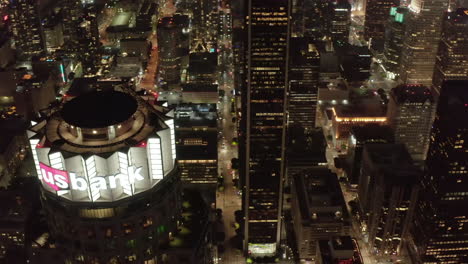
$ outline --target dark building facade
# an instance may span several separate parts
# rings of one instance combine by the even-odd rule
[[[356,187],[358,183],[361,169],[362,159],[362,155],[364,147],[368,144],[375,144],[394,143],[394,134],[392,130],[389,126],[382,126],[375,124],[370,124],[360,127],[358,126],[351,128],[349,140],[348,145],[348,149],[344,167],[347,175],[348,181],[351,187]]]
[[[468,96],[467,91],[468,81],[448,81],[443,83],[436,114],[431,134],[431,140],[426,162],[425,171],[421,180],[421,193],[412,230],[412,237],[409,246],[414,263],[468,263],[468,227],[466,223],[468,216],[467,208],[468,204],[468,184],[467,180],[468,156],[468,111]]]
[[[159,20],[157,28],[158,48],[159,57],[158,70],[159,81],[164,87],[168,87],[166,85],[179,83],[180,79],[180,56],[178,47],[180,47],[181,39],[181,29],[177,25],[175,21],[174,17],[164,17]]]
[[[388,20],[386,24],[384,49],[383,54],[384,54],[383,65],[387,74],[387,78],[395,79],[399,73],[401,56],[403,46],[403,42],[406,28],[405,18],[409,9],[405,7],[391,7],[390,10],[390,15]]]
[[[417,200],[418,190],[418,183],[420,172],[412,163],[412,159],[403,144],[369,144],[364,147],[360,180],[360,184],[358,188],[359,198],[365,216],[369,244],[376,254],[381,255],[390,255],[399,254],[403,248],[402,239],[408,235],[411,221],[413,217]]]
[[[285,126],[287,121],[285,116],[288,64],[287,59],[289,31],[290,2],[286,0],[277,1],[251,0],[248,11],[247,40],[248,53],[247,64],[247,69],[246,112],[242,115],[245,123],[245,141],[244,160],[240,162],[245,164],[245,169],[242,176],[245,188],[243,194],[243,208],[245,213],[244,240],[244,251],[254,256],[275,255],[279,245],[281,218],[282,182],[284,166]]]
[[[399,0],[367,0],[365,13],[364,36],[366,40],[371,42],[371,46],[376,48],[379,50],[382,46],[384,40],[385,30],[385,26],[390,13],[390,8],[398,6],[400,2]]]
[[[328,21],[329,26],[328,27],[328,31],[329,35],[334,42],[339,45],[344,45],[342,44],[348,43],[349,37],[349,32],[351,20],[351,7],[350,3],[346,0],[336,0],[338,1],[328,3],[329,14]]]

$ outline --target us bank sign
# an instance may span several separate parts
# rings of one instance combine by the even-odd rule
[[[142,174],[142,167],[129,166],[126,171],[117,173],[112,175],[87,177],[80,177],[74,172],[56,169],[41,162],[39,163],[40,173],[39,178],[45,188],[54,191],[59,196],[73,200],[88,200],[95,201],[99,200],[103,201],[114,200],[135,194],[135,184],[145,182],[145,178]]]
[[[120,173],[108,176],[96,176],[89,179],[89,183],[85,178],[78,178],[75,173],[60,170],[52,168],[40,162],[42,181],[48,185],[53,189],[57,191],[70,190],[86,191],[89,189],[92,191],[96,191],[112,189],[116,189],[118,185],[130,187],[132,185],[137,181],[145,180],[140,173],[142,168],[133,166],[129,167],[126,174]]]

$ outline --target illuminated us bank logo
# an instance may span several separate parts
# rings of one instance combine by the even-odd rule
[[[108,176],[96,176],[89,179],[89,181],[82,177],[78,177],[75,173],[52,168],[40,162],[41,175],[41,180],[46,184],[56,191],[70,190],[85,191],[89,188],[92,191],[98,191],[102,190],[115,189],[122,186],[124,189],[138,181],[144,180],[144,178],[141,174],[142,167],[138,167],[132,166],[128,167],[127,174],[120,173]]]

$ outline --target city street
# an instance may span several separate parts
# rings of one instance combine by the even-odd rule
[[[154,32],[149,38],[149,41],[150,39],[152,45],[152,49],[148,61],[147,67],[141,80],[139,85],[140,89],[153,90],[155,89],[155,85],[156,75],[158,63],[158,55],[157,36]]]
[[[116,13],[116,8],[107,8],[102,11],[103,15],[102,13],[103,18],[98,27],[101,45],[105,46],[111,45],[114,44],[110,42],[108,38],[106,30],[110,25]]]
[[[241,197],[233,183],[233,177],[239,177],[231,167],[231,158],[238,158],[238,150],[237,145],[232,145],[232,140],[237,137],[236,124],[237,120],[232,121],[235,116],[231,111],[231,105],[234,98],[232,93],[233,87],[233,80],[232,76],[233,66],[229,61],[232,57],[231,41],[231,36],[227,36],[219,36],[218,46],[220,50],[219,58],[220,70],[219,80],[218,81],[220,90],[224,90],[225,94],[220,100],[218,104],[218,112],[219,116],[218,125],[220,132],[218,146],[218,167],[220,175],[224,175],[224,190],[217,192],[216,206],[223,211],[224,230],[226,237],[224,243],[224,252],[219,254],[220,263],[227,264],[244,264],[245,260],[241,250],[235,248],[232,239],[236,235],[235,228],[235,221],[234,212],[241,209]],[[230,23],[224,20],[224,27],[231,27]]]

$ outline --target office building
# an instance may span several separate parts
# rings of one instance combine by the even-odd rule
[[[191,104],[179,104],[175,110],[175,122],[176,150],[178,154],[178,162],[182,183],[187,187],[196,188],[200,190],[215,192],[218,174],[218,137],[216,104]],[[215,193],[211,193],[213,197]]]
[[[218,84],[190,83],[186,83],[182,85],[182,100],[184,103],[205,104],[214,104],[218,103],[219,99],[219,95]]]
[[[17,173],[19,168],[27,153],[26,151],[27,141],[25,137],[25,133],[27,126],[26,122],[19,118],[9,118],[7,119],[0,119],[0,129],[2,136],[0,139],[0,186],[3,187],[10,185],[11,181]]]
[[[460,8],[453,12],[448,13],[443,24],[442,34],[438,54],[436,58],[436,63],[434,71],[433,85],[438,94],[444,80],[463,80],[468,78],[468,8]]]
[[[154,22],[157,12],[157,4],[148,0],[144,0],[141,4],[135,18],[136,26],[135,26],[138,31],[144,32],[151,31],[152,29],[152,23]]]
[[[336,0],[338,1],[328,3],[329,7],[328,6],[329,12],[329,24],[328,28],[329,32],[329,36],[331,37],[332,41],[339,46],[343,45],[348,42],[349,38],[349,33],[351,21],[351,4],[346,0]]]
[[[122,55],[124,55],[134,57],[139,57],[144,63],[146,65],[149,58],[151,47],[151,43],[145,38],[132,38],[128,39],[124,39],[120,40],[120,51]]]
[[[75,43],[79,41],[80,36],[78,32],[78,29],[81,23],[82,18],[84,13],[83,10],[82,0],[63,0],[59,3],[61,7],[61,19],[63,26],[63,33],[65,42],[70,41],[71,43]]]
[[[247,31],[248,29],[247,46],[249,51],[247,61],[247,89],[243,93],[246,105],[243,115],[243,129],[245,137],[241,142],[241,147],[240,160],[244,167],[241,175],[244,186],[243,197],[243,208],[245,212],[244,251],[254,256],[274,255],[279,247],[281,219],[282,181],[284,168],[285,136],[286,119],[285,112],[285,103],[287,84],[288,63],[287,59],[289,31],[289,0],[282,0],[273,2],[264,0],[251,0],[248,12]]]
[[[413,263],[468,263],[468,227],[466,223],[468,216],[467,208],[468,204],[468,183],[466,179],[468,164],[468,116],[468,96],[467,91],[468,81],[464,81],[448,81],[443,83],[440,96],[435,119],[431,133],[431,140],[424,173],[420,184],[422,189],[415,215],[411,238],[408,248],[413,259]]]
[[[52,102],[56,101],[55,86],[57,84],[56,81],[49,77],[46,81],[42,81],[37,77],[28,73],[26,73],[17,80],[16,90],[13,96],[16,108],[16,112],[22,116],[28,119],[35,117],[39,111],[47,108]]]
[[[291,187],[292,200],[291,198],[291,213],[293,218],[295,235],[299,253],[300,260],[314,263],[318,249],[319,240],[327,239],[331,239],[336,236],[343,236],[349,234],[351,226],[351,220],[347,210],[344,198],[336,175],[327,168],[317,168],[315,169],[303,170],[292,177],[293,183]]]
[[[101,45],[98,24],[98,11],[96,6],[92,5],[88,5],[83,8],[83,15],[80,22],[79,26],[76,30],[78,35],[78,51],[77,55],[82,64],[83,70],[85,74],[94,75],[100,62],[99,49]]]
[[[303,13],[304,36],[309,37],[315,40],[323,39],[323,36],[328,35],[328,30],[327,19],[329,14],[328,5],[327,1],[305,0],[301,2],[303,2],[303,9],[297,13]]]
[[[188,75],[187,82],[191,83],[195,83],[214,84],[217,80],[219,73],[217,70],[218,66],[218,53],[214,52],[193,52],[189,54],[189,58]]]
[[[370,69],[372,61],[371,53],[368,47],[364,46],[357,46],[346,43],[342,45],[336,47],[337,54],[340,64],[340,68],[341,76],[345,79],[349,86],[356,88],[361,87],[362,84],[369,79],[370,75]]]
[[[1,190],[0,195],[2,202],[0,209],[0,261],[7,263],[11,263],[15,260],[19,262],[26,263],[28,252],[28,245],[30,248],[30,241],[29,241],[32,231],[33,218],[32,220],[33,208],[31,202],[26,199],[23,193],[17,190]],[[17,258],[13,258],[15,254]]]
[[[391,90],[387,114],[388,121],[395,133],[395,139],[396,143],[402,143],[406,145],[408,151],[415,162],[420,162],[425,160],[426,155],[429,145],[430,131],[434,116],[436,105],[434,97],[430,89],[421,85],[401,85]]]
[[[363,259],[360,253],[356,241],[352,237],[348,236],[338,236],[330,239],[324,240],[319,240],[319,248],[317,252],[316,263],[321,264],[328,263],[351,264],[358,264],[363,263]]]
[[[404,38],[406,29],[406,24],[405,19],[407,15],[408,11],[408,7],[391,7],[390,10],[390,15],[388,20],[385,26],[385,39],[383,55],[384,56],[382,64],[385,70],[387,78],[394,79],[398,77],[399,71]]]
[[[289,87],[288,110],[289,114],[288,125],[295,125],[299,124],[307,130],[312,130],[315,126],[317,108],[318,92],[318,87],[320,64],[320,54],[316,47],[312,42],[302,38],[292,38],[291,41],[290,57],[289,76]]]
[[[202,0],[193,2],[192,9],[194,21],[193,21],[195,32],[195,37],[203,39],[210,49],[211,47],[216,48],[217,33],[218,25],[219,12],[218,7],[218,2],[213,0]]]
[[[362,160],[362,165],[359,185],[358,188],[358,197],[363,214],[367,229],[367,235],[370,248],[378,255],[398,255],[401,251],[403,246],[402,241],[409,233],[410,224],[413,217],[417,200],[420,171],[417,167],[413,165],[411,157],[403,144],[367,144],[364,148]]]
[[[178,225],[180,197],[179,177],[175,162],[176,157],[174,124],[172,110],[157,106],[152,106],[135,95],[133,91],[123,86],[111,86],[111,89],[99,91],[95,90],[66,100],[62,105],[51,107],[41,119],[34,122],[27,132],[38,179],[41,184],[41,200],[51,233],[63,258],[61,263],[102,263],[137,262],[154,263],[161,258],[162,252],[161,247],[169,241]]]
[[[73,57],[77,57],[82,65],[84,74],[90,76],[94,75],[100,62],[99,49],[101,45],[99,31],[98,15],[100,11],[99,7],[94,2],[75,0],[64,0],[59,3],[61,10],[63,29],[64,50]]]
[[[378,50],[382,49],[385,36],[385,29],[386,25],[390,12],[390,8],[398,6],[400,4],[400,0],[367,0],[365,12],[364,37],[365,40],[370,42],[372,48]]]
[[[158,48],[158,76],[160,84],[167,88],[167,85],[171,84],[175,84],[179,83],[180,79],[180,56],[178,48],[180,46],[181,38],[180,33],[181,35],[180,28],[176,24],[173,17],[164,17],[159,20],[157,28]]]
[[[303,170],[317,168],[323,168],[328,166],[327,160],[325,155],[327,144],[321,128],[316,128],[313,130],[306,131],[305,128],[299,125],[298,125],[288,127],[288,139],[286,159],[286,181],[290,182],[292,177]]]
[[[336,145],[342,144],[346,144],[350,135],[351,128],[358,126],[363,126],[367,124],[371,124],[384,125],[387,123],[387,118],[383,112],[384,111],[375,111],[375,109],[357,107],[355,106],[336,106],[331,109],[332,121],[332,133],[334,142],[336,142]]]
[[[352,188],[356,188],[359,182],[359,177],[361,169],[362,159],[362,155],[364,147],[369,144],[377,144],[394,143],[394,134],[392,129],[388,126],[383,126],[375,124],[368,124],[360,127],[358,126],[351,128],[348,145],[348,149],[346,157],[343,166],[346,173],[348,181]]]
[[[447,10],[448,0],[412,0],[409,6],[409,11],[407,17],[407,24],[401,59],[400,78],[403,83],[410,84],[422,84],[428,86],[432,85],[432,80],[437,51],[440,39],[441,30],[444,13]]]
[[[31,0],[20,0],[16,1],[12,1],[10,5],[11,11],[12,32],[14,41],[14,46],[20,55],[27,57],[38,55],[44,51],[40,13],[40,9],[41,7],[39,1]]]
[[[63,34],[63,27],[61,21],[59,20],[59,16],[53,16],[48,19],[46,19],[42,22],[43,26],[43,37],[44,41],[45,49],[48,54],[50,54],[57,50],[57,49],[61,48],[64,43]]]
[[[0,28],[0,70],[4,70],[8,67],[14,64],[15,60],[15,53],[11,46],[12,40],[12,39],[9,32],[8,32],[7,28]]]

